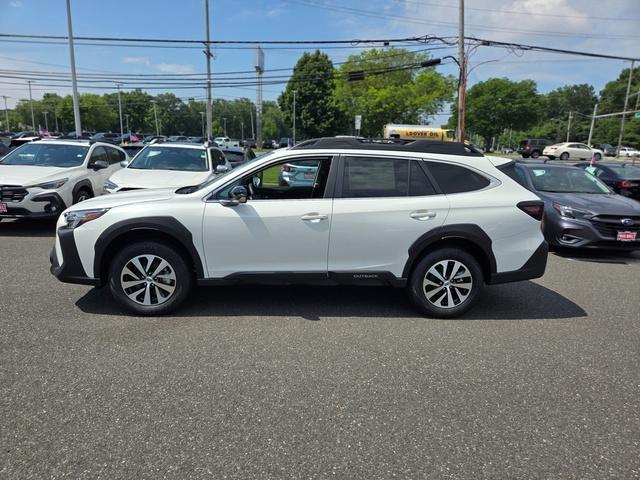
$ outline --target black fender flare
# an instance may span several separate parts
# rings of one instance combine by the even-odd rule
[[[156,231],[170,237],[184,248],[191,258],[196,272],[197,278],[204,278],[204,270],[201,258],[193,242],[193,238],[190,231],[174,217],[166,216],[160,216],[156,217],[151,217],[128,219],[116,223],[104,230],[97,240],[94,247],[94,276],[98,277],[101,272],[101,268],[104,255],[110,245],[119,237],[129,232],[142,231]]]
[[[458,239],[473,243],[475,247],[481,250],[488,262],[489,271],[488,274],[493,275],[497,270],[496,260],[492,248],[492,242],[489,236],[479,226],[472,224],[452,224],[438,227],[420,236],[408,249],[408,258],[403,271],[402,278],[408,278],[412,269],[416,262],[430,246],[443,240],[452,239]]]
[[[84,179],[78,182],[77,182],[73,189],[72,193],[74,197],[80,189],[85,188],[89,191],[92,197],[95,197],[95,192],[93,191],[93,187],[91,182],[87,179]]]

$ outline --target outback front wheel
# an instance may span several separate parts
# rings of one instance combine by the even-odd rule
[[[412,299],[419,309],[428,317],[445,318],[451,318],[459,316],[466,312],[477,300],[484,286],[484,281],[481,269],[476,259],[464,250],[450,248],[446,248],[430,252],[422,258],[414,270],[409,283],[409,289]]]
[[[168,313],[178,307],[186,298],[190,292],[193,281],[192,275],[187,262],[182,255],[164,243],[150,242],[137,242],[126,247],[116,254],[112,261],[109,271],[109,286],[112,296],[124,307],[133,313],[140,315],[160,315]]]

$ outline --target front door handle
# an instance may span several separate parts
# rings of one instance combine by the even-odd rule
[[[313,223],[318,223],[321,221],[326,220],[328,219],[328,215],[322,214],[315,212],[311,212],[313,213],[308,213],[301,216],[301,220],[306,222]]]
[[[432,219],[436,217],[436,213],[431,211],[423,210],[419,210],[412,212],[410,215],[411,218],[417,220],[424,221]]]

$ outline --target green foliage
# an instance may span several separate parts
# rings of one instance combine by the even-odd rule
[[[426,53],[418,53],[396,48],[388,49],[371,49],[350,57],[339,69],[335,96],[337,104],[343,113],[342,123],[343,133],[353,132],[355,115],[362,115],[362,123],[361,134],[367,136],[381,136],[384,124],[391,123],[407,123],[411,124],[426,123],[431,115],[438,113],[453,97],[456,86],[453,77],[446,77],[438,73],[433,67],[418,71],[414,69],[404,69],[408,65],[414,65],[429,58]],[[348,72],[364,71],[365,80],[348,81]],[[385,71],[385,74],[371,74],[376,72]]]

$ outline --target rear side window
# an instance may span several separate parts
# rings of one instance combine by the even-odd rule
[[[342,196],[346,198],[375,197],[396,197],[407,196],[409,183],[409,161],[400,159],[353,157],[345,157]]]
[[[466,168],[460,166],[449,164],[432,162],[428,162],[428,168],[437,183],[445,194],[450,194],[467,192],[479,190],[487,187],[490,183],[488,179]]]
[[[424,171],[420,166],[417,161],[410,161],[410,181],[409,196],[424,196],[437,194],[435,190]]]

